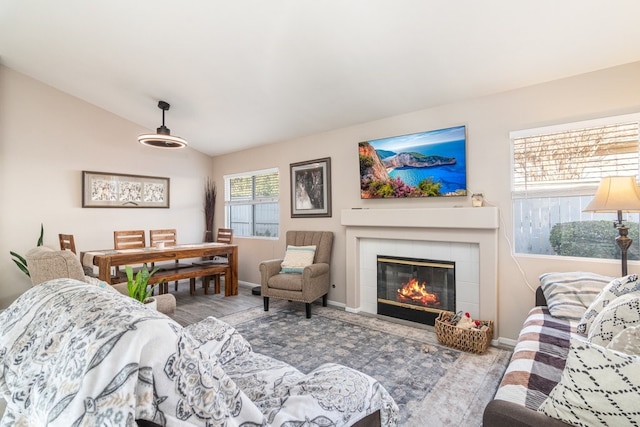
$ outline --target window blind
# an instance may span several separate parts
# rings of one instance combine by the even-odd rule
[[[514,198],[529,192],[561,193],[566,192],[576,193],[575,189],[584,188],[593,189],[604,176],[636,176],[638,172],[638,120],[617,123],[528,135],[513,138],[513,184]]]
[[[244,201],[244,202],[257,199],[264,201],[271,200],[277,200],[279,193],[279,176],[278,171],[269,170],[264,172],[257,172],[229,177],[227,177],[229,190],[228,192],[229,196],[228,201],[233,202]]]

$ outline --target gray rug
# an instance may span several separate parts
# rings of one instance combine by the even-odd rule
[[[274,304],[268,313],[258,307],[221,318],[235,327],[251,344],[255,351],[287,362],[304,372],[310,371],[323,363],[331,362],[340,363],[364,372],[380,381],[394,398],[400,409],[400,426],[481,426],[484,407],[492,399],[511,355],[508,351],[492,348],[482,355],[470,354],[439,345],[432,327],[414,327],[373,317],[349,313],[339,310],[314,306],[312,319],[306,319],[304,311],[296,311],[294,304]]]

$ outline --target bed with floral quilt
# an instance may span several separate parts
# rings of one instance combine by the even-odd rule
[[[282,426],[305,425],[340,426],[359,425],[373,416],[384,426],[396,426],[398,409],[390,395],[376,380],[358,371],[337,364],[325,364],[306,374],[281,361],[253,352],[250,345],[230,326],[212,317],[184,328],[166,316],[121,294],[71,279],[56,279],[30,289],[0,315],[0,394],[8,403],[0,425],[94,426],[98,425],[131,426],[137,425],[252,426]]]

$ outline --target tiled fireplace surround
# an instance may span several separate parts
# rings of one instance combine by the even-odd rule
[[[346,311],[377,314],[376,271],[376,255],[385,255],[451,261],[456,262],[456,310],[469,311],[474,318],[494,321],[497,327],[497,262],[499,215],[497,207],[456,208],[406,209],[346,209],[341,211],[341,224],[346,226]]]

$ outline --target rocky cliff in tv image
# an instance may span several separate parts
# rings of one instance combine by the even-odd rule
[[[451,157],[445,157],[434,155],[426,156],[422,154],[414,152],[408,153],[394,153],[391,157],[386,157],[382,160],[386,168],[414,167],[416,168],[433,167],[447,165],[452,165],[456,163],[456,159]]]

